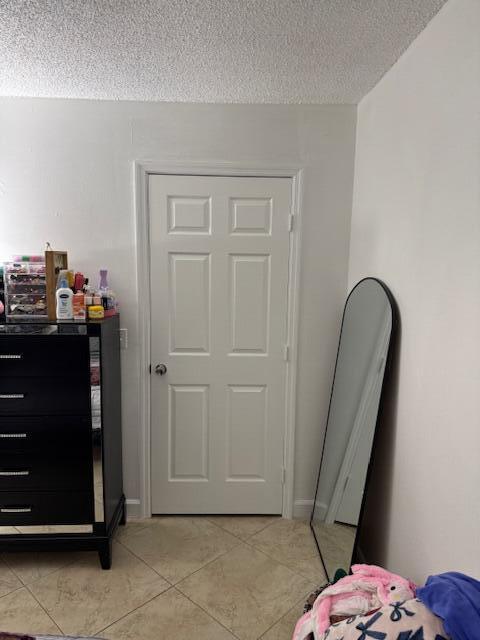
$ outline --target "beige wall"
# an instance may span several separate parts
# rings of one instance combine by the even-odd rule
[[[137,321],[137,294],[136,290],[133,191],[133,160],[158,160],[162,162],[232,162],[249,168],[281,164],[304,167],[304,227],[302,259],[295,496],[300,513],[304,499],[311,508],[343,301],[346,291],[356,109],[349,106],[262,106],[181,104],[4,98],[0,102],[0,260],[13,252],[41,252],[47,240],[55,247],[68,250],[71,264],[91,275],[101,266],[109,267],[111,283],[121,300],[122,325],[129,329],[129,349],[122,354],[125,479],[126,495],[131,501],[139,498],[139,388],[139,351]]]
[[[450,0],[391,70],[359,105],[349,275],[350,286],[367,274],[382,277],[391,288],[400,308],[402,326],[397,373],[398,394],[389,400],[389,421],[380,437],[380,454],[373,479],[376,486],[368,508],[368,529],[363,544],[369,559],[421,581],[430,573],[454,569],[480,576],[480,320],[480,3],[476,0]]]

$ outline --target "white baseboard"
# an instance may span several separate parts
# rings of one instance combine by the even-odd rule
[[[127,514],[127,519],[137,519],[142,517],[141,504],[139,499],[130,499],[126,498]]]
[[[316,504],[315,515],[316,513],[316,518],[321,521],[325,520],[327,515],[328,509],[328,504],[317,502]]]
[[[299,499],[301,500],[295,500],[294,502],[293,517],[300,519],[309,519],[312,511],[313,505],[314,500],[305,500]]]
[[[309,519],[310,517],[313,505],[313,500],[295,500],[294,504],[293,515],[294,518],[303,519]],[[127,519],[137,519],[143,517],[140,500],[138,499],[126,498],[127,512]]]

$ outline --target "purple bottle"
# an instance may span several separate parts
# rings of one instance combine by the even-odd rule
[[[99,289],[100,295],[103,295],[103,293],[108,291],[108,283],[107,279],[108,271],[107,269],[101,269],[99,273],[100,274]]]

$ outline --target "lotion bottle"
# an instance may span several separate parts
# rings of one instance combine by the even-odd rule
[[[66,279],[62,279],[59,287],[56,292],[56,316],[58,320],[69,320],[73,319],[73,291],[68,287]]]
[[[85,295],[82,291],[77,291],[73,296],[73,319],[79,321],[84,321],[86,318]]]

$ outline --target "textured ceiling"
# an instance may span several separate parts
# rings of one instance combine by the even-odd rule
[[[0,95],[202,102],[281,103],[356,103],[369,91],[398,58],[443,4],[443,0],[5,0],[0,0]]]

